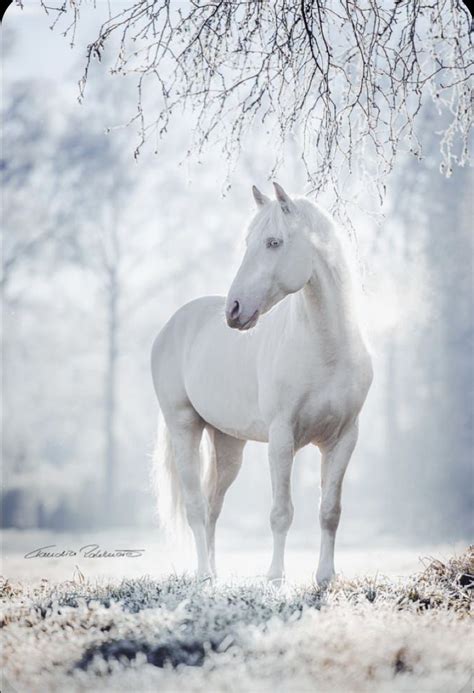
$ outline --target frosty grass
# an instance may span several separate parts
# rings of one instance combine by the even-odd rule
[[[75,580],[54,584],[46,580],[30,585],[1,579],[2,690],[23,691],[177,691],[184,693],[195,691],[321,691],[426,692],[455,693],[470,689],[473,646],[470,612],[474,582],[474,549],[445,563],[427,559],[425,570],[404,580],[338,580],[324,593],[314,585],[273,587],[262,582],[199,583],[188,576],[174,576],[158,581],[146,577],[114,584],[88,581],[80,574]]]

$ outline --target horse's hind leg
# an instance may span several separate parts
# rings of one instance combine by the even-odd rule
[[[214,444],[216,458],[215,463],[215,477],[209,491],[208,502],[209,506],[207,532],[207,538],[210,564],[214,574],[216,573],[215,558],[215,535],[216,523],[222,508],[225,494],[237,476],[242,464],[243,451],[246,442],[232,437],[214,429],[210,434]]]
[[[207,513],[206,502],[202,488],[200,473],[199,448],[204,426],[204,423],[191,406],[182,407],[178,415],[168,420],[171,441],[177,473],[179,477],[186,510],[187,519],[194,536],[197,554],[198,566],[198,576],[205,577],[212,575],[208,557],[206,533],[206,517]]]

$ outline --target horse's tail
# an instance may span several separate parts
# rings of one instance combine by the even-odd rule
[[[176,540],[190,538],[190,532],[182,490],[174,458],[169,430],[162,416],[159,421],[157,440],[153,455],[153,466],[152,471],[154,492],[157,498],[157,511],[160,525],[170,539]],[[203,493],[207,504],[214,491],[216,480],[216,458],[213,433],[211,430],[202,440],[200,450],[200,474]]]

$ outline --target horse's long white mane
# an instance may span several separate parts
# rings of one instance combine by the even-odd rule
[[[339,226],[331,215],[320,206],[304,198],[298,198],[294,201],[306,232],[309,234],[316,249],[324,258],[336,281],[343,286],[343,291],[346,297],[350,302],[354,320],[358,325],[368,348],[369,348],[367,333],[368,328],[365,316],[366,310],[366,298],[363,291],[362,270],[357,254],[356,241],[351,239]]]
[[[344,266],[349,273],[349,278],[355,285],[359,283],[356,279],[357,265],[353,246],[347,234],[344,233],[331,215],[321,207],[305,198],[297,198],[295,202],[300,216],[303,220],[305,231],[309,233],[315,247],[323,253],[330,266],[337,270]]]

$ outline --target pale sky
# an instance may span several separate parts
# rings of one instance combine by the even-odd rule
[[[24,0],[24,10],[20,9],[16,4],[12,4],[7,10],[2,23],[2,33],[6,30],[14,31],[16,42],[11,54],[3,59],[3,77],[6,82],[10,79],[35,78],[58,80],[63,79],[67,83],[76,86],[77,81],[81,75],[82,61],[85,55],[85,47],[93,39],[100,20],[104,18],[108,3],[103,0],[98,0],[96,10],[88,0],[83,5],[76,38],[75,46],[71,48],[70,39],[63,36],[59,25],[53,30],[49,29],[53,19],[53,14],[47,15],[40,5],[39,0]]]

